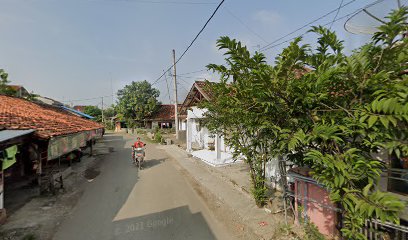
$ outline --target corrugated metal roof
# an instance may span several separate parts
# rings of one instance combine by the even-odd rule
[[[36,130],[3,130],[1,131],[0,132],[0,142],[2,142],[8,140],[25,135],[29,134],[34,132]]]
[[[65,106],[61,106],[62,109],[69,111],[73,113],[89,119],[94,119],[94,117],[84,113],[71,108]]]

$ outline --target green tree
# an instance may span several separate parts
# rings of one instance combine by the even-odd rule
[[[101,122],[102,120],[102,110],[96,106],[85,106],[84,111],[84,113],[89,115],[95,118],[95,121]]]
[[[127,121],[128,127],[133,128],[137,126],[142,126],[144,120],[152,114],[157,108],[160,103],[157,99],[160,93],[157,89],[153,88],[151,84],[145,80],[140,82],[133,82],[129,85],[126,85],[123,89],[119,90],[117,94],[118,98],[117,110],[119,114],[123,119]]]
[[[115,107],[113,104],[112,106],[104,110],[104,117],[109,120],[113,117],[117,116],[116,115],[116,112]]]
[[[107,129],[112,130],[115,128],[113,118],[117,116],[117,113],[115,109],[117,107],[113,105],[110,106],[112,107],[110,107],[105,110],[104,109],[105,126]]]
[[[16,92],[8,86],[9,81],[8,80],[8,74],[2,69],[0,69],[0,94],[8,95],[12,95],[14,96]]]
[[[264,183],[265,179],[265,162],[283,157],[301,165],[309,166],[315,179],[329,190],[331,200],[339,204],[343,210],[344,224],[342,231],[344,236],[349,239],[366,239],[359,231],[367,218],[399,223],[398,215],[404,206],[399,199],[388,193],[380,191],[377,187],[379,177],[386,163],[372,157],[372,153],[382,150],[396,156],[408,156],[408,77],[402,73],[407,69],[408,55],[408,39],[400,36],[407,31],[407,8],[403,8],[389,15],[388,20],[373,37],[371,42],[358,49],[350,56],[343,54],[343,44],[334,33],[322,27],[314,27],[310,30],[317,35],[317,45],[314,49],[308,44],[301,45],[301,38],[296,39],[277,57],[273,67],[266,64],[264,55],[260,53],[251,54],[240,42],[222,36],[218,42],[218,48],[227,50],[226,65],[209,64],[208,68],[220,73],[221,83],[210,85],[214,98],[211,102],[202,104],[208,109],[208,127],[213,131],[224,135],[227,144],[235,150],[235,156],[244,155],[250,167],[255,196],[258,203],[265,197]]]

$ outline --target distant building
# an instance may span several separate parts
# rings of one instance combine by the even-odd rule
[[[161,128],[173,128],[175,124],[175,111],[174,104],[163,104],[159,106],[157,110],[152,116],[147,119],[146,120],[146,128],[151,129],[156,127]],[[181,108],[181,105],[179,105],[179,112]]]
[[[56,106],[61,106],[64,104],[51,98],[41,96],[37,95],[35,98],[35,101],[38,102],[45,104]]]
[[[74,109],[81,112],[85,112],[85,108],[88,106],[82,105],[75,105],[77,106],[73,106],[73,110]]]
[[[22,98],[26,98],[30,96],[30,94],[23,86],[19,85],[8,85],[8,87],[12,89],[12,90],[16,92],[15,96],[18,97]]]
[[[213,96],[208,84],[217,84],[215,83],[200,81],[195,81],[183,103],[181,111],[181,114],[187,117],[181,120],[182,126],[186,126],[186,145],[187,151],[191,153],[194,156],[213,166],[218,166],[226,164],[230,164],[234,162],[232,157],[231,150],[225,143],[223,137],[216,134],[212,134],[205,125],[205,114],[208,110],[199,107],[199,103],[205,101],[211,101]]]

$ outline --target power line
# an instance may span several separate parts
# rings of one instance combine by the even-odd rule
[[[297,38],[297,37],[301,37],[310,32],[308,31],[302,34],[284,41],[281,42],[270,46],[262,50],[262,52],[266,51],[272,48],[279,46],[283,44],[291,41]],[[354,11],[353,12],[336,19],[334,22],[336,22],[344,19],[356,14],[357,13],[363,9],[367,7],[367,6],[361,8],[360,8]],[[368,5],[368,6],[372,6],[382,2],[386,0],[378,0]],[[322,26],[326,26],[332,24],[333,21],[331,21],[329,22],[322,25]],[[344,4],[343,6],[345,6]]]
[[[303,29],[316,22],[320,20],[337,11],[340,8],[337,8],[333,10],[316,19],[315,19],[308,23],[287,34],[275,40],[261,48],[260,51],[265,51],[266,49],[270,49],[268,47],[281,40]],[[351,0],[340,7],[343,8],[352,3],[358,0]]]
[[[225,8],[229,14],[233,17],[240,23],[249,31],[260,39],[266,43],[268,43],[268,41],[267,41],[259,34],[252,29],[244,22],[238,17],[234,14],[233,14],[231,10],[228,9],[230,8],[225,7]]]
[[[176,62],[169,67],[166,71],[172,70],[170,69],[181,60],[190,48],[198,38],[199,36],[204,30],[208,24],[217,12],[225,0],[222,0],[218,5],[209,18],[201,29],[191,42],[189,45],[177,60]],[[164,73],[152,83],[152,85],[156,84],[164,75],[166,73]]]
[[[79,99],[72,100],[60,101],[61,102],[74,102],[85,101],[98,99],[102,98],[111,97],[114,95],[106,95],[108,96],[103,96],[91,98]]]
[[[166,82],[167,90],[167,94],[169,98],[169,103],[171,103],[171,99],[170,95],[169,86],[168,82],[167,77],[168,76],[164,75]]]
[[[199,70],[185,73],[177,74],[177,76],[189,75],[190,74],[202,72],[207,71],[207,69],[201,69],[203,70]]]
[[[337,17],[339,13],[342,6],[344,0],[341,0],[340,4],[337,11],[335,16],[331,24],[330,25],[329,29],[331,29],[331,28]]]
[[[214,2],[196,2],[178,1],[159,1],[141,0],[109,0],[113,2],[118,2],[122,1],[123,2],[142,3],[162,4],[169,4],[186,5],[214,5],[218,3]]]
[[[188,92],[189,92],[189,91],[186,86],[185,86],[179,82],[178,81],[178,85],[182,87],[182,88]],[[188,85],[189,83],[186,82],[186,81],[179,78],[177,79],[181,80]]]

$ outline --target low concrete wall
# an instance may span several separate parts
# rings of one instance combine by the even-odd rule
[[[178,133],[178,143],[181,144],[186,143],[186,130],[179,130]]]

